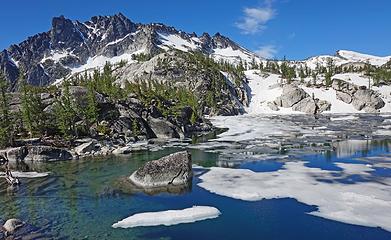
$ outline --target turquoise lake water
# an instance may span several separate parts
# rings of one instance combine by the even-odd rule
[[[33,170],[51,173],[48,177],[36,179],[22,179],[22,184],[18,189],[12,190],[8,189],[4,181],[0,179],[0,218],[5,219],[17,217],[42,229],[41,231],[50,239],[299,239],[303,240],[324,239],[380,240],[391,239],[391,232],[377,227],[368,227],[344,223],[307,214],[317,210],[317,206],[304,204],[292,198],[272,199],[256,201],[244,201],[212,193],[197,185],[200,181],[199,176],[208,171],[208,167],[221,166],[221,153],[197,149],[190,149],[194,164],[206,168],[196,168],[191,190],[178,194],[161,193],[154,195],[128,192],[122,184],[123,180],[144,163],[180,150],[179,148],[167,148],[155,152],[143,151],[122,157],[109,157],[45,164],[34,166]],[[391,160],[391,142],[385,139],[374,141],[363,140],[358,142],[344,144],[345,151],[340,148],[328,151],[312,152],[290,155],[288,151],[270,154],[267,159],[257,160],[257,154],[250,160],[237,163],[231,167],[249,169],[255,172],[271,172],[283,169],[286,162],[293,161],[300,161],[310,168],[339,171],[337,163],[353,163],[362,164],[373,156]],[[142,227],[126,229],[114,229],[110,225],[135,213],[189,208],[195,205],[214,206],[223,213],[218,218],[192,223],[170,226]],[[391,168],[378,166],[364,179],[359,175],[354,175],[338,180],[344,184],[354,184],[361,181],[374,181],[391,178]]]

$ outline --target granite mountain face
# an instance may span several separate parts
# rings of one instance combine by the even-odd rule
[[[12,90],[17,90],[19,74],[23,71],[26,75],[28,83],[37,86],[46,86],[73,73],[80,72],[90,68],[101,66],[107,61],[131,60],[131,54],[140,53],[155,55],[171,49],[199,51],[207,55],[220,55],[219,52],[230,51],[238,51],[249,60],[257,56],[217,32],[213,37],[206,33],[199,37],[194,33],[190,34],[162,24],[140,24],[132,22],[122,14],[112,16],[102,16],[92,17],[90,21],[85,22],[73,21],[62,16],[53,18],[51,29],[47,32],[40,33],[29,38],[19,44],[15,44],[0,53],[0,67],[6,75]],[[232,56],[233,60],[241,60],[236,56]]]

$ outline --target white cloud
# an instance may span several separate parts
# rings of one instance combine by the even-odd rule
[[[264,45],[266,46],[262,46],[257,50],[255,52],[258,56],[263,58],[270,59],[274,58],[278,51],[276,47],[277,46],[271,45]]]
[[[244,17],[240,20],[242,21],[237,22],[236,25],[244,34],[254,34],[263,31],[266,27],[266,23],[275,17],[276,13],[275,9],[273,9],[272,5],[272,1],[268,0],[270,1],[266,1],[263,7],[253,8],[249,8],[247,7],[243,9]]]

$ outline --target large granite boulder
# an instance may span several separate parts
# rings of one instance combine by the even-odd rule
[[[337,99],[338,99],[346,103],[351,104],[359,111],[364,110],[365,112],[372,113],[378,112],[378,111],[385,106],[385,103],[378,93],[374,90],[368,89],[364,86],[358,86],[340,79],[333,79],[332,87],[336,92]]]
[[[159,188],[164,187],[186,185],[191,182],[192,176],[192,164],[191,155],[187,151],[183,151],[166,156],[158,160],[148,162],[143,166],[133,173],[130,177],[131,182],[138,187],[145,188]]]
[[[156,136],[158,138],[166,139],[175,138],[183,138],[184,136],[182,130],[178,128],[178,127],[166,120],[162,119],[152,118],[148,118],[148,123],[153,132]]]
[[[318,109],[317,108],[317,113],[321,113],[326,111],[330,111],[331,109],[331,105],[332,107],[331,103],[325,100],[320,100],[316,102]]]
[[[80,156],[81,155],[90,154],[94,152],[99,151],[101,147],[97,140],[92,139],[92,140],[81,144],[74,149],[75,153]]]
[[[370,113],[377,112],[377,110],[385,106],[385,102],[382,99],[377,93],[372,90],[368,90],[368,89],[364,90],[360,89],[358,90],[357,90],[353,97],[352,104],[357,110],[363,110]]]
[[[310,97],[308,93],[307,93],[302,89],[296,86],[289,84],[283,86],[283,92],[281,96],[279,97],[274,101],[277,106],[287,108],[291,107],[299,102],[304,99]]]
[[[302,112],[309,114],[316,114],[318,108],[316,102],[310,97],[308,97],[298,102],[297,104],[293,105],[292,110]]]
[[[279,107],[287,108],[292,107],[292,110],[302,112],[308,114],[318,114],[330,110],[331,104],[324,100],[315,99],[314,97],[310,97],[310,95],[301,88],[297,86],[291,85],[283,85],[283,92],[281,96],[277,98],[274,102],[268,102],[267,105],[271,110],[275,111],[279,111]]]
[[[64,149],[60,148],[53,147],[49,146],[39,145],[37,146],[29,146],[28,149],[28,153],[24,159],[24,161],[44,162],[57,161],[68,160],[72,160],[73,158],[72,154],[68,151]]]

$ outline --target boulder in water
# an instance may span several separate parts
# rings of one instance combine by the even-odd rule
[[[158,160],[150,161],[133,173],[130,177],[131,182],[138,187],[145,188],[159,188],[164,187],[186,185],[190,183],[192,178],[192,164],[191,155],[187,151],[183,151],[166,156]]]

